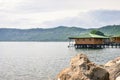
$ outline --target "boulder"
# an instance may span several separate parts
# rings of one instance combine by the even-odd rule
[[[119,75],[116,79],[116,80],[120,80],[120,76]]]
[[[114,58],[116,59],[112,60],[105,64],[107,72],[108,71],[110,75],[110,77],[109,75],[110,79],[111,80],[120,80],[120,57],[117,58]]]
[[[112,66],[120,63],[120,57],[118,57],[114,59],[109,61],[104,65],[106,66]]]
[[[77,55],[71,59],[70,63],[70,67],[67,68],[63,70],[58,74],[57,79],[58,80],[109,80],[109,73],[106,71],[108,70],[106,70],[98,65],[97,65],[90,61],[86,55],[84,54],[79,54]]]

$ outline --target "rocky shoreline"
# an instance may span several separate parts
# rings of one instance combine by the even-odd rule
[[[57,80],[120,80],[120,57],[115,58],[115,59],[108,62],[104,65],[98,65],[90,61],[86,55],[84,54],[79,54],[77,55],[71,59],[70,64],[70,66],[69,67],[62,70],[57,76]]]

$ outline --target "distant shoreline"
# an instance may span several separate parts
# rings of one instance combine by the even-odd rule
[[[88,29],[82,28],[74,27],[58,26],[60,27],[53,28],[43,29],[39,28],[33,29],[14,29],[0,28],[0,43],[1,41],[4,42],[8,41],[11,42],[17,42],[15,41],[20,42],[65,42],[69,40],[68,37],[75,36],[81,36],[79,35],[88,33],[92,30],[94,29],[92,28]],[[96,28],[96,30],[103,32],[105,35],[110,36],[116,35],[120,35],[120,25],[112,25],[110,26],[105,26],[100,28]]]

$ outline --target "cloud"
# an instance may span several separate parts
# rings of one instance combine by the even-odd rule
[[[102,1],[96,0],[1,0],[0,3],[1,5],[0,9],[10,11],[8,12],[19,13],[28,13],[32,12],[30,13],[43,12],[51,12],[58,11],[73,10],[86,11],[90,10],[103,9],[113,9],[120,10],[120,4],[119,6],[120,0],[115,1],[113,0],[100,0]]]
[[[113,0],[100,0],[102,1],[96,0],[26,0],[22,2],[17,6],[16,7],[17,9],[28,12],[46,12],[50,11],[48,12],[54,11],[69,10],[75,10],[84,11],[89,10],[104,9],[120,9],[119,6],[120,8],[119,2],[120,4],[120,0],[115,1]]]
[[[120,11],[114,10],[95,10],[97,11],[92,11],[85,13],[79,15],[74,17],[69,17],[62,19],[54,21],[47,21],[43,23],[43,26],[49,26],[47,25],[56,26],[62,25],[65,26],[74,26],[88,28],[93,27],[91,28],[101,27],[107,25],[120,24]]]
[[[9,28],[13,27],[18,28],[27,28],[44,27],[57,26],[61,25],[78,26],[88,26],[89,23],[89,26],[97,26],[104,23],[105,24],[103,21],[106,19],[100,21],[102,22],[98,24],[97,15],[95,19],[94,17],[96,16],[91,17],[93,13],[91,15],[85,14],[83,14],[83,17],[81,16],[82,14],[78,15],[78,13],[82,12],[86,12],[88,11],[100,9],[113,10],[120,10],[120,4],[119,6],[120,0],[114,1],[116,0],[100,0],[102,1],[96,0],[0,0],[0,28]],[[93,20],[94,22],[97,25],[93,25]],[[83,18],[85,17],[87,17],[88,18]],[[91,18],[91,20],[88,19]],[[87,24],[84,23],[88,22],[87,23]],[[116,22],[117,23],[120,21]],[[110,21],[109,23],[111,23]],[[75,16],[77,17],[74,17]]]

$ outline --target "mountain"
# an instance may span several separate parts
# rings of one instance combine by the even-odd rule
[[[91,28],[89,29],[80,28],[76,27],[70,27],[62,26],[58,26],[60,27],[52,28],[44,29],[40,28],[30,29],[17,29],[5,28],[1,28],[0,31],[0,41],[67,41],[68,39],[68,37],[73,36],[79,36],[81,34],[88,33],[92,30]],[[109,25],[111,26],[106,26],[99,28],[96,29],[106,34],[107,35],[120,35],[120,25]]]
[[[78,34],[82,33],[85,29],[73,27],[70,28],[62,26],[58,26],[60,27],[45,29],[38,28],[34,29],[9,29],[1,28],[0,31],[0,41],[66,41],[68,37],[69,36],[80,35]]]
[[[100,31],[101,31],[107,35],[120,35],[120,25],[107,25],[109,26],[104,26],[104,27],[97,29]]]

